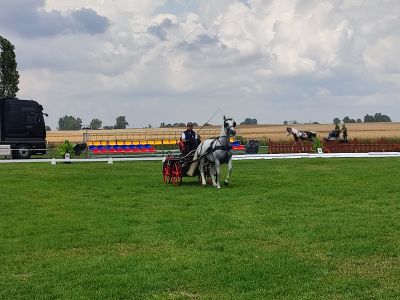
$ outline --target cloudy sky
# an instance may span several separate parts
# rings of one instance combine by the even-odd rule
[[[400,0],[155,0],[0,0],[0,34],[15,44],[20,80],[19,98],[38,100],[50,115],[46,123],[56,129],[59,117],[66,114],[82,118],[85,125],[94,117],[101,119],[104,125],[114,124],[117,116],[124,115],[132,127],[157,126],[162,122],[168,123],[193,121],[201,123],[207,121],[218,108],[241,122],[247,117],[256,118],[259,123],[281,123],[285,120],[331,122],[334,117],[363,118],[364,114],[380,112],[389,115],[395,122],[400,120]],[[217,115],[211,123],[220,123]]]

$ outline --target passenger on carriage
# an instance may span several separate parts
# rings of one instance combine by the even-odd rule
[[[343,137],[343,141],[347,142],[348,140],[347,128],[346,128],[345,124],[343,124],[342,129],[341,129]]]
[[[340,137],[341,131],[338,123],[335,123],[335,129],[333,131],[329,132],[328,136],[328,140],[338,140]]]
[[[186,155],[197,148],[197,147],[200,143],[200,136],[194,132],[193,127],[193,123],[188,121],[187,125],[187,129],[183,132],[182,131],[181,142],[181,149],[182,154]]]

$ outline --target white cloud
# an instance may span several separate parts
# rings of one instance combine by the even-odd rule
[[[96,11],[90,8],[84,8],[74,9],[63,13],[55,10],[47,11],[44,10],[44,0],[33,0],[28,2],[17,0],[11,2],[4,0],[0,0],[0,24],[6,34],[14,34],[28,38],[52,37],[62,35],[78,34],[82,33],[86,34],[93,35],[105,32],[109,25],[108,19],[103,16],[98,15]]]
[[[118,17],[137,15],[146,18],[150,18],[153,14],[155,10],[165,4],[166,0],[116,0],[112,1],[106,0],[70,0],[66,1],[52,0],[46,0],[45,7],[47,11],[57,10],[64,11],[83,8],[91,8],[95,10],[100,14],[108,17],[116,22]]]
[[[109,26],[101,34],[89,35],[85,31],[38,38],[34,33],[29,39],[13,34],[10,28],[8,37],[16,46],[21,78],[21,96],[33,98],[45,103],[52,110],[51,115],[62,116],[67,109],[88,121],[95,116],[109,124],[119,114],[129,115],[128,121],[137,126],[153,123],[193,120],[199,122],[206,121],[218,106],[240,118],[255,117],[261,122],[271,123],[289,119],[305,120],[330,121],[337,107],[330,108],[325,104],[332,100],[344,104],[356,98],[346,114],[357,118],[365,108],[391,114],[392,118],[400,120],[400,115],[394,115],[400,108],[392,98],[400,89],[399,62],[397,58],[400,48],[400,2],[396,0],[385,0],[383,5],[379,0],[333,0],[329,1],[305,0],[236,0],[196,0],[189,6],[178,1],[156,0],[117,0],[113,1],[81,0],[58,1],[46,0],[45,8],[46,13],[64,16],[83,9],[91,9],[98,16],[107,18]],[[172,108],[165,116],[165,107]]]
[[[377,71],[380,73],[382,72],[392,74],[400,74],[400,62],[399,58],[400,48],[400,36],[386,36],[388,37],[381,38],[376,41],[376,44],[372,45],[365,50],[363,57],[367,67],[373,71]]]

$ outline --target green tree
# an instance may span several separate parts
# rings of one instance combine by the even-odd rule
[[[114,129],[114,126],[111,126],[107,125],[103,127],[103,130],[110,130]]]
[[[58,130],[80,130],[82,127],[82,121],[80,118],[76,118],[72,116],[69,116],[65,115],[64,117],[60,118],[58,122],[59,126],[58,125]]]
[[[389,116],[381,114],[382,113],[375,113],[375,115],[373,116],[368,114],[364,116],[364,122],[392,122]]]
[[[362,123],[362,121],[359,117],[356,121],[358,123]]]
[[[240,123],[240,125],[257,125],[257,120],[255,119],[250,118],[246,118],[245,121]]]
[[[340,123],[340,119],[336,117],[333,119],[333,124],[339,124]]]
[[[343,123],[356,123],[356,120],[354,119],[350,119],[347,115],[343,120],[342,119]]]
[[[367,122],[374,122],[374,117],[368,114],[364,116],[364,120],[365,124]]]
[[[376,113],[374,116],[375,123],[376,122],[391,122],[390,116],[389,118],[387,115],[383,115],[380,113]]]
[[[4,97],[8,96],[15,97],[19,90],[18,86],[19,82],[19,74],[17,70],[17,66],[16,57],[14,51],[14,47],[8,40],[1,36],[0,37],[0,97]]]
[[[94,118],[90,123],[90,128],[91,126],[92,130],[98,130],[102,128],[102,121],[96,118]]]
[[[171,126],[174,127],[186,127],[186,125],[187,124],[183,123],[179,122],[181,123],[175,123]]]
[[[115,124],[114,129],[126,129],[127,125],[129,125],[129,124],[126,120],[125,116],[120,116],[116,118],[116,126]]]
[[[167,124],[164,122],[163,121],[160,125],[160,128],[169,128],[173,126],[171,124]]]

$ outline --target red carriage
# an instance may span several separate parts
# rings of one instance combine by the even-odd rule
[[[196,150],[193,150],[188,153],[185,152],[185,148],[182,142],[178,143],[181,153],[178,155],[174,155],[170,153],[164,158],[162,170],[163,178],[164,183],[168,184],[170,183],[176,186],[180,185],[183,177],[190,177],[199,176],[200,174],[198,167],[198,159],[194,160],[194,155]],[[210,179],[211,163],[206,163],[206,176]],[[195,172],[189,175],[188,172],[192,164],[196,164]]]
[[[231,118],[227,118],[224,116],[219,137],[206,139],[199,144],[195,150],[189,149],[189,151],[184,151],[186,150],[180,142],[180,146],[181,154],[177,156],[169,155],[165,157],[163,164],[163,178],[165,183],[171,183],[175,185],[180,185],[182,178],[186,176],[188,177],[197,176],[201,177],[201,184],[204,186],[211,182],[217,189],[221,188],[220,183],[220,165],[224,163],[228,164],[228,172],[223,184],[228,185],[230,176],[232,169],[232,146],[230,146],[230,137],[235,136],[236,132],[235,130],[236,122]]]

